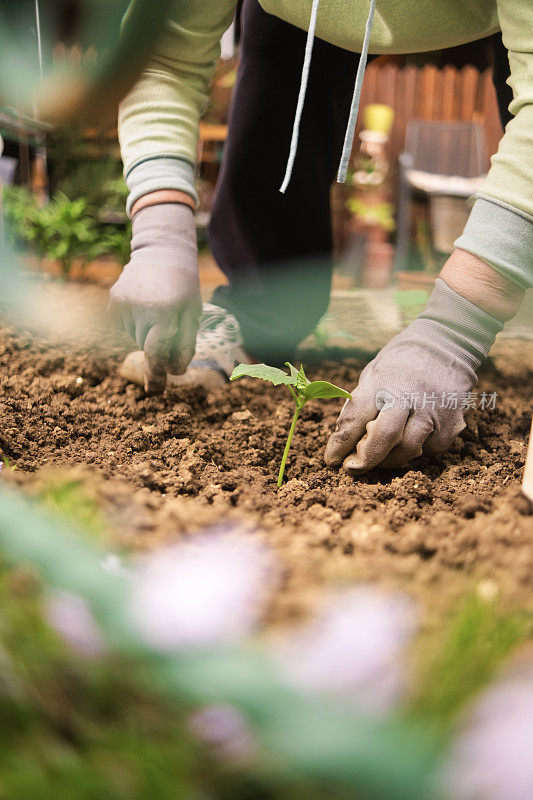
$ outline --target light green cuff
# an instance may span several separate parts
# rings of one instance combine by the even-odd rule
[[[175,157],[164,156],[152,158],[139,162],[125,176],[126,183],[130,193],[127,200],[126,209],[129,216],[134,204],[139,198],[154,191],[165,189],[173,189],[187,193],[198,203],[198,198],[195,186],[194,166],[189,162]]]
[[[491,200],[478,197],[475,203],[462,235],[455,243],[456,247],[469,251],[489,264],[507,279],[524,289],[533,287],[533,219],[524,213]]]

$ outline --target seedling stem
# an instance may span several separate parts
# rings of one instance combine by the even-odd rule
[[[291,363],[286,362],[290,371],[290,375],[280,369],[263,364],[241,364],[236,367],[230,377],[231,381],[244,376],[260,378],[276,385],[284,384],[288,387],[296,406],[280,466],[277,483],[278,489],[282,486],[286,464],[300,411],[310,399],[327,399],[341,397],[351,400],[351,395],[346,391],[326,381],[310,381],[306,378],[302,365],[298,371]]]
[[[299,414],[303,404],[300,404],[296,399],[296,406],[284,451],[279,471],[277,485],[279,489],[282,486],[285,468],[288,456],[295,430]],[[293,395],[296,394],[292,390]]]

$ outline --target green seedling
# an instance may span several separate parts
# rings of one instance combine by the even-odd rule
[[[282,486],[287,459],[294,434],[299,414],[308,401],[315,399],[330,399],[339,397],[351,399],[350,393],[326,381],[309,381],[301,365],[299,372],[291,363],[285,362],[289,369],[289,374],[282,370],[265,364],[240,364],[231,372],[230,381],[243,377],[261,378],[275,385],[286,385],[291,393],[296,406],[282,459],[277,482],[278,488]]]

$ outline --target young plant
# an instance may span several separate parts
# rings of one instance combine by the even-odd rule
[[[75,259],[84,263],[95,258],[102,253],[102,242],[94,219],[89,212],[87,202],[82,197],[72,201],[64,194],[58,193],[50,203],[37,211],[34,220],[34,243],[40,245],[47,257],[60,263],[63,280],[69,278]]]
[[[41,262],[45,258],[56,260],[61,264],[62,277],[66,279],[70,274],[74,261],[79,260],[84,264],[105,253],[118,249],[123,253],[126,249],[122,241],[118,242],[100,231],[97,220],[85,199],[70,200],[66,195],[60,192],[45,206],[40,207],[31,193],[18,187],[6,193],[4,205],[4,212],[9,225],[11,243],[15,243],[19,240],[32,248]]]
[[[309,381],[301,365],[299,372],[291,363],[285,362],[290,371],[289,375],[283,370],[264,364],[240,364],[231,372],[230,381],[243,377],[250,377],[259,378],[270,382],[275,385],[287,385],[295,403],[295,410],[282,459],[277,482],[278,488],[282,485],[286,463],[300,411],[310,399],[328,399],[340,397],[351,399],[350,393],[326,381]]]

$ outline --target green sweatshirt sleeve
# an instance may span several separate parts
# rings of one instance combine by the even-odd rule
[[[515,116],[508,124],[497,153],[492,157],[492,165],[463,234],[456,242],[456,246],[474,253],[515,283],[524,288],[533,286],[533,21],[533,3],[529,0],[497,0],[498,14],[504,43],[508,50],[511,73],[509,81],[515,95],[509,109]]]
[[[195,196],[194,167],[196,161],[199,119],[207,104],[209,87],[220,51],[220,38],[232,22],[237,0],[174,0],[162,35],[155,51],[137,84],[121,104],[119,112],[119,134],[126,181],[130,189],[128,211],[137,198],[155,189],[175,188]]]

